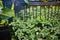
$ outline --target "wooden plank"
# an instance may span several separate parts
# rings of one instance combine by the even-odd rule
[[[30,2],[30,5],[33,6],[50,6],[51,5],[56,6],[60,6],[60,2]]]

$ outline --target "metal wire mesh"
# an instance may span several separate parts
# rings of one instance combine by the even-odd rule
[[[57,17],[57,14],[60,13],[60,6],[53,6],[49,5],[51,6],[46,6],[34,5],[31,6],[32,5],[26,6],[25,6],[23,10],[22,10],[17,14],[16,15],[17,17],[23,20],[27,19],[26,20],[29,18],[29,19],[34,18],[38,18],[39,15],[40,19],[44,18],[46,20],[50,20]]]

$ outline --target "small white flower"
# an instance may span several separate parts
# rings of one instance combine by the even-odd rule
[[[39,33],[40,32],[36,32],[37,36]]]

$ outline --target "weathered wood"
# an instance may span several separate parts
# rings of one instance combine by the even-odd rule
[[[30,5],[33,6],[50,6],[51,5],[56,6],[60,6],[60,2],[30,2]]]

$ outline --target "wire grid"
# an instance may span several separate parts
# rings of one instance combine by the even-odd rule
[[[40,19],[45,18],[43,19],[50,20],[54,18],[56,18],[57,14],[60,13],[60,7],[58,6],[25,6],[23,10],[22,10],[18,13],[16,15],[17,17],[23,20],[27,19],[25,20],[33,18],[34,20],[34,18],[38,18],[39,15]]]

